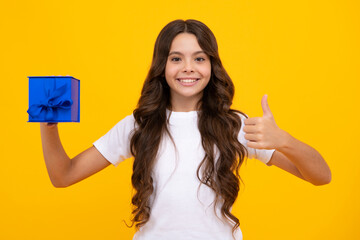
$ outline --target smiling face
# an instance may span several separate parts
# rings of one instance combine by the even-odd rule
[[[209,56],[205,54],[199,45],[195,35],[188,33],[180,33],[173,39],[166,64],[165,69],[165,75],[166,81],[170,88],[171,102],[173,111],[188,111],[195,110],[197,102],[202,98],[203,91],[210,79],[211,75],[211,64]]]

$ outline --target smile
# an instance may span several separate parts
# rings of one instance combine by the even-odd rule
[[[196,84],[199,79],[200,81],[200,78],[178,78],[175,80],[179,81],[180,84],[184,86],[192,86]]]
[[[191,83],[196,81],[199,79],[179,79],[180,82],[189,83]]]

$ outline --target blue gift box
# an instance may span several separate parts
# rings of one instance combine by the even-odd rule
[[[35,76],[33,77],[29,77],[29,108],[27,111],[29,115],[29,119],[28,122],[80,122],[80,81],[70,76]]]

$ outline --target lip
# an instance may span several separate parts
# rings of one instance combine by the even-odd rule
[[[181,78],[176,78],[176,80],[181,80],[188,79],[192,79],[195,80],[193,79],[197,80],[201,78],[191,77],[183,77]]]
[[[189,77],[185,77],[183,78],[176,78],[176,81],[181,85],[187,87],[193,86],[199,82],[200,78]],[[191,80],[197,80],[193,82],[181,82],[181,80],[186,80],[184,79]]]

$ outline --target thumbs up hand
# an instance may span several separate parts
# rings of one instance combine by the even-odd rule
[[[282,147],[285,143],[284,142],[286,138],[286,132],[278,127],[276,123],[267,101],[267,95],[263,95],[261,103],[263,111],[263,117],[257,117],[245,119],[244,122],[245,125],[243,129],[245,133],[245,139],[248,140],[247,146],[252,148],[259,149],[278,149]]]

